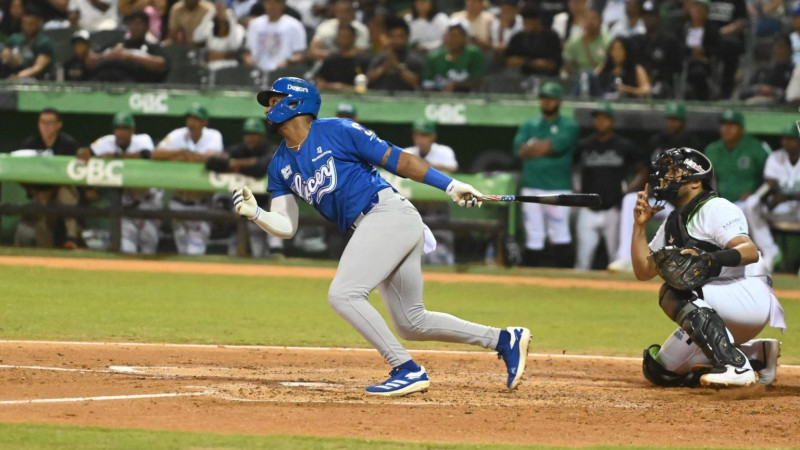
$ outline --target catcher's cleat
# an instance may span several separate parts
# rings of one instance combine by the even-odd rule
[[[502,358],[506,365],[508,374],[507,385],[508,389],[515,389],[521,381],[526,367],[529,343],[531,338],[530,330],[522,327],[508,327],[507,330],[511,336],[508,348],[498,352],[498,358]]]
[[[430,385],[430,382],[424,367],[420,366],[419,370],[415,372],[405,369],[395,368],[390,373],[390,378],[380,384],[370,386],[366,388],[367,394],[385,396],[403,396],[413,393],[427,390]]]
[[[757,384],[770,385],[776,380],[778,360],[780,353],[781,342],[775,339],[763,339],[762,342],[764,353],[765,367],[757,372],[758,374]]]
[[[726,365],[723,367],[715,370],[710,373],[705,374],[700,377],[700,385],[713,388],[738,387],[743,387],[755,384],[757,376],[754,370],[748,364],[741,367],[732,365]],[[737,352],[741,353],[738,349]]]

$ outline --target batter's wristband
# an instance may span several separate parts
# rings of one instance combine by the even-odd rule
[[[426,173],[423,179],[423,183],[440,189],[445,192],[447,188],[453,179],[436,169],[431,166]]]
[[[389,157],[384,167],[386,170],[394,174],[396,174],[399,158],[402,151],[399,147],[393,146],[391,148]]]
[[[261,209],[261,208],[257,206],[256,213],[253,217],[248,220],[254,221],[258,219],[262,210]]]
[[[741,254],[738,250],[734,249],[726,249],[718,251],[712,253],[712,255],[717,262],[720,266],[735,267],[739,266],[742,258]]]

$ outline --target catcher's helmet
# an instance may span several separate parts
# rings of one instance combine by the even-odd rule
[[[705,189],[712,189],[713,169],[711,161],[703,154],[697,150],[685,147],[664,150],[654,158],[651,164],[651,183],[656,201],[673,201],[677,196],[679,188],[683,183],[693,180],[701,180]],[[682,172],[679,177],[675,177],[675,172],[679,168]],[[667,178],[671,168],[674,172]]]
[[[274,123],[279,124],[299,115],[308,114],[316,118],[320,109],[321,99],[319,92],[310,82],[299,78],[289,77],[284,77],[276,80],[272,85],[271,89],[259,92],[257,96],[258,102],[263,106],[268,107],[270,98],[275,95],[285,95],[287,96],[273,106],[266,116],[268,120]]]

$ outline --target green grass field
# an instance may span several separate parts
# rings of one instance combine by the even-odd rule
[[[332,311],[326,300],[328,281],[260,277],[118,272],[99,272],[0,265],[0,339],[116,341],[354,347],[367,347],[366,342]],[[538,287],[468,283],[426,283],[426,304],[429,309],[448,312],[474,321],[496,326],[523,325],[533,329],[531,352],[639,356],[647,345],[662,342],[676,326],[658,308],[655,294],[629,291],[542,288]],[[78,448],[121,448],[374,448],[431,448],[426,446],[339,439],[207,435],[16,424],[0,424],[0,448]],[[784,342],[782,364],[800,363],[800,338],[791,331],[783,335],[769,327],[762,336],[779,338]],[[573,272],[516,270],[508,272],[500,268],[461,268],[457,270],[522,275],[584,277]],[[800,319],[800,300],[782,300],[790,327]],[[408,342],[409,348],[471,348],[454,344]],[[796,279],[781,277],[776,283],[779,288],[794,289],[800,287]],[[371,299],[380,311],[385,311],[376,293]],[[591,273],[586,277],[609,279],[604,273]],[[479,448],[474,446],[438,446],[434,448]],[[62,253],[31,252],[37,256]],[[305,260],[293,264],[314,264]],[[457,269],[436,268],[439,272]]]

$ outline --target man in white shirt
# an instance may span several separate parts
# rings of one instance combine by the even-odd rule
[[[153,160],[192,162],[205,163],[209,157],[219,154],[224,148],[222,136],[218,130],[207,128],[209,114],[204,106],[194,103],[186,113],[186,126],[171,131],[158,145],[153,154]],[[190,220],[173,220],[173,232],[176,246],[179,254],[200,255],[205,254],[211,228],[210,223],[204,221]],[[169,209],[179,211],[183,210],[194,211],[207,210],[210,205],[211,195],[203,192],[187,191],[174,191],[169,203]]]
[[[356,20],[355,11],[352,1],[346,0],[337,0],[334,4],[334,18],[323,21],[317,28],[310,45],[310,55],[313,60],[322,60],[337,50],[336,39],[340,23],[347,23],[355,28],[356,34],[355,48],[360,52],[369,48],[369,31],[364,24]]]
[[[112,120],[113,133],[96,139],[88,148],[83,148],[78,151],[78,156],[84,159],[91,157],[133,159],[149,159],[154,148],[153,142],[149,134],[137,134],[134,117],[129,112],[118,112]],[[158,246],[158,230],[160,222],[156,220],[140,219],[135,219],[123,217],[121,221],[121,241],[120,250],[124,253],[134,253],[155,254]],[[124,189],[122,195],[122,207],[149,210],[158,210],[163,208],[163,190],[152,188],[150,189]]]
[[[496,19],[490,12],[486,11],[483,0],[465,0],[465,10],[455,12],[451,15],[451,19],[465,19],[469,24],[469,28],[468,33],[471,38],[473,43],[482,49],[491,49],[491,30],[492,24]]]
[[[437,136],[435,123],[424,119],[419,119],[412,125],[414,146],[404,149],[404,151],[421,157],[430,165],[438,170],[450,172],[454,172],[458,170],[458,165],[455,154],[452,148],[446,145],[436,143]]]
[[[302,61],[306,47],[306,31],[302,24],[296,19],[284,13],[286,7],[285,0],[263,0],[265,14],[249,22],[247,30],[246,43],[246,51],[243,57],[245,64],[255,66],[262,70],[267,72],[284,67],[291,63]]]
[[[70,22],[78,28],[86,30],[90,32],[115,29],[119,26],[119,19],[117,7],[117,0],[69,0],[67,11]]]

